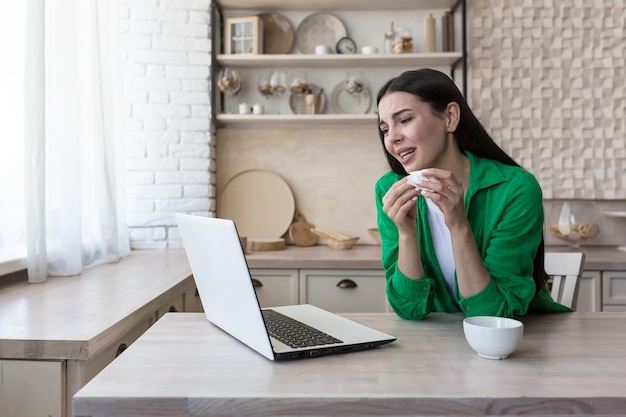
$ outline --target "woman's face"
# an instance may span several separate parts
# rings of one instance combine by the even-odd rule
[[[415,95],[404,92],[391,92],[382,97],[378,105],[379,125],[384,137],[384,145],[387,151],[401,163],[407,172],[433,167],[448,169],[445,165],[446,155],[449,155],[450,149],[453,142],[448,139],[448,124],[445,116],[436,116],[429,105],[419,100]]]

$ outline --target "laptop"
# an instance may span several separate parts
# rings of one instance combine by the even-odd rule
[[[397,340],[394,336],[389,335],[309,304],[261,308],[256,295],[245,256],[234,221],[227,219],[203,217],[177,213],[176,218],[187,256],[207,319],[212,323],[270,360],[287,360],[313,357],[373,348]],[[292,327],[296,327],[295,334],[307,333],[306,340],[293,341],[280,332],[293,332]]]

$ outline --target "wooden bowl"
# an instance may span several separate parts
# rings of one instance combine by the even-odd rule
[[[340,240],[330,239],[325,239],[325,240],[329,247],[333,248],[334,249],[341,249],[339,250],[351,249],[356,243],[359,239],[359,237],[354,237],[352,238]]]
[[[351,237],[334,231],[324,230],[316,227],[312,227],[310,231],[322,238],[331,248],[336,249],[349,249],[353,247],[359,239],[359,237]]]

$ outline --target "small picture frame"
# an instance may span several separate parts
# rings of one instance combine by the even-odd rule
[[[225,54],[262,54],[263,36],[262,20],[257,16],[245,17],[231,18],[225,19]]]

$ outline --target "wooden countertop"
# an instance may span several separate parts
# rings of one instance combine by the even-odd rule
[[[626,415],[626,334],[623,330],[626,313],[572,313],[526,316],[521,319],[525,325],[524,337],[518,350],[505,360],[489,360],[478,357],[465,341],[462,328],[463,315],[434,313],[422,321],[403,320],[392,314],[357,314],[345,316],[397,337],[397,341],[373,350],[280,363],[270,361],[234,339],[208,322],[203,314],[187,313],[168,313],[122,354],[74,396],[74,415],[96,417],[174,415],[179,416],[243,416],[310,415],[321,416],[426,415]]]
[[[325,245],[320,245],[305,247],[301,247],[289,245],[286,249],[277,251],[246,251],[246,259],[250,268],[264,268],[305,269],[309,268],[314,269],[382,269],[381,262],[381,247],[377,245],[357,245],[348,250],[333,249]]]
[[[340,250],[332,249],[325,245],[318,245],[309,247],[287,246],[286,250],[258,252],[247,251],[246,256],[250,268],[282,268],[305,269],[309,268],[334,269],[382,269],[381,262],[381,247],[377,245],[358,245],[348,250]],[[586,254],[585,265],[585,270],[603,270],[626,271],[626,252],[620,251],[613,247],[584,247],[583,250]],[[550,246],[547,251],[567,251],[568,247]]]
[[[81,275],[66,277],[51,277],[45,283],[32,284],[21,282],[0,287],[0,358],[41,359],[86,359],[103,348],[114,339],[129,331],[138,319],[150,316],[188,278],[192,276],[184,250],[171,251],[133,251],[131,255],[115,263],[99,265],[85,270]]]

